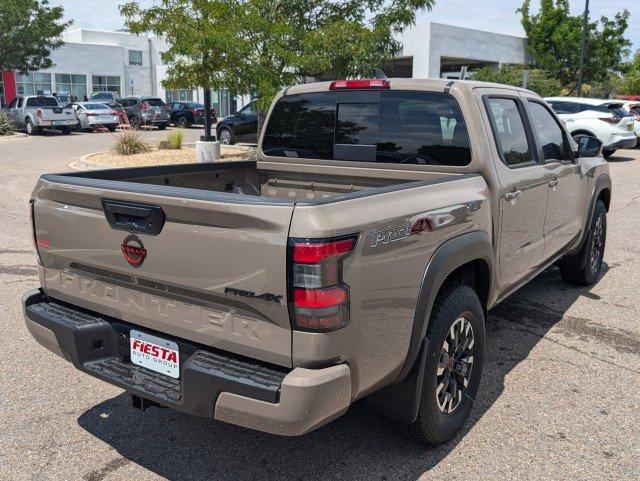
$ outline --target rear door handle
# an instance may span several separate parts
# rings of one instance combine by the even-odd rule
[[[513,201],[517,199],[521,193],[521,190],[515,190],[517,191],[512,191],[505,194],[504,198],[508,201]]]

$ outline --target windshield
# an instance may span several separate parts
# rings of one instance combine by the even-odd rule
[[[57,107],[59,106],[58,102],[55,98],[51,97],[32,97],[27,99],[27,107]]]
[[[195,102],[188,102],[190,103],[185,103],[186,107],[192,109],[204,109],[204,104]]]
[[[268,121],[263,141],[264,155],[274,156],[390,163],[465,166],[471,161],[470,145],[466,125],[456,101],[448,94],[433,92],[399,91],[347,91],[343,92],[326,92],[292,95],[281,98],[275,106]]]
[[[150,105],[150,106],[159,107],[165,106],[165,104],[161,99],[155,98],[151,98],[144,101]]]

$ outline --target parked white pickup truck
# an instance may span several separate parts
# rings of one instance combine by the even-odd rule
[[[20,128],[24,128],[28,135],[38,134],[43,128],[59,129],[63,134],[69,134],[72,129],[76,127],[78,121],[72,108],[61,107],[55,97],[39,95],[40,96],[19,96],[14,99],[6,109],[7,116]]]

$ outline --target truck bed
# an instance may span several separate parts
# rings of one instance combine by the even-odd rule
[[[393,190],[404,184],[438,180],[451,177],[456,174],[445,174],[437,172],[421,172],[420,178],[411,178],[411,173],[404,172],[405,177],[394,178],[381,168],[379,176],[372,175],[375,169],[366,168],[366,175],[330,173],[321,173],[321,169],[309,172],[297,170],[292,166],[281,167],[272,165],[260,168],[255,161],[207,163],[205,164],[184,164],[135,168],[125,168],[62,174],[44,175],[43,179],[52,181],[89,187],[96,187],[175,197],[223,200],[245,203],[269,201],[293,203],[334,200],[341,198],[372,194],[377,190]],[[226,194],[219,197],[218,193]]]

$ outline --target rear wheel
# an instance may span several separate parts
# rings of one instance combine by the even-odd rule
[[[117,127],[116,125],[110,125],[106,128],[108,128],[109,132],[115,132]]]
[[[187,118],[185,116],[181,116],[178,120],[178,126],[182,128],[189,128],[191,125]]]
[[[580,251],[573,256],[564,258],[558,263],[563,280],[570,283],[580,285],[591,285],[597,280],[601,270],[606,240],[606,207],[602,201],[598,200],[595,207],[587,236]]]
[[[444,287],[438,295],[431,314],[427,336],[427,353],[423,385],[417,419],[409,427],[410,432],[422,442],[431,445],[441,444],[453,438],[464,424],[473,405],[480,381],[484,355],[484,341],[485,333],[483,308],[476,293],[470,286],[457,284]]]
[[[221,128],[218,135],[220,144],[229,145],[233,144],[233,140],[232,135],[230,130],[226,128]]]
[[[140,127],[140,121],[137,116],[133,115],[129,118],[129,123],[132,129],[139,129]]]
[[[32,122],[28,117],[25,122],[25,126],[26,134],[29,135],[34,135],[40,133],[40,129],[34,126]]]
[[[615,152],[615,150],[610,150],[610,149],[608,150],[603,150],[602,153],[605,158],[608,158],[612,156]]]
[[[167,124],[165,123],[159,123],[161,124],[157,124],[158,129],[161,130],[165,130],[167,128]]]
[[[78,121],[75,127],[75,130],[80,133],[84,132],[84,127],[83,129],[82,125],[80,121]]]
[[[70,134],[72,130],[71,127],[67,126],[60,128],[61,133],[65,135],[69,135]]]

